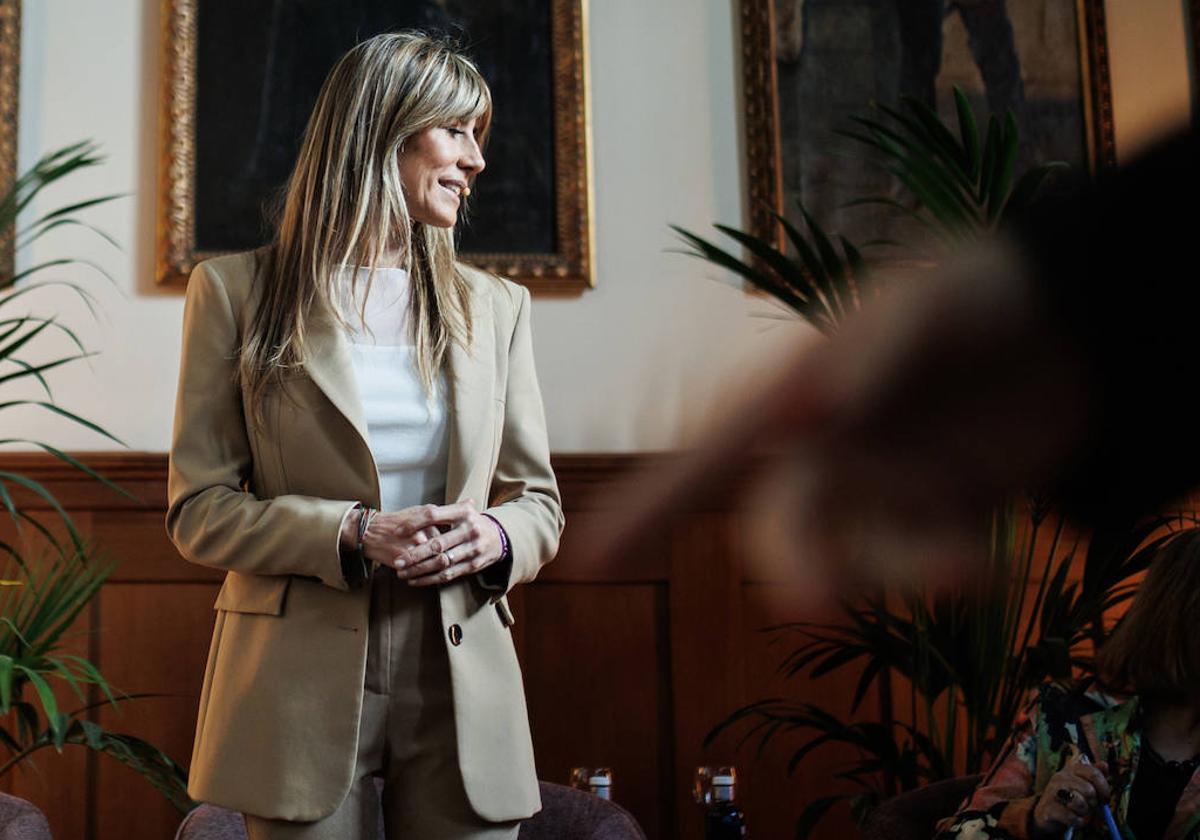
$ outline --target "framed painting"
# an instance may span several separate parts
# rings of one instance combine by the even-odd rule
[[[585,0],[291,0],[250,4],[230,0],[164,0],[162,40],[161,144],[157,279],[182,286],[195,263],[204,257],[261,246],[269,240],[271,210],[292,167],[306,122],[322,81],[338,57],[359,41],[378,33],[412,28],[449,34],[466,46],[492,88],[495,112],[487,153],[487,171],[473,190],[469,223],[463,227],[459,253],[469,262],[523,283],[535,291],[573,292],[592,285],[591,190],[585,43]]]
[[[836,133],[849,126],[849,117],[868,112],[873,102],[895,106],[905,95],[934,106],[944,120],[957,127],[953,88],[965,91],[983,127],[991,114],[1014,113],[1021,136],[1018,168],[1046,161],[1064,161],[1072,168],[1057,180],[1060,188],[1116,164],[1103,0],[741,0],[746,145],[751,229],[758,236],[783,244],[772,210],[798,222],[800,201],[823,226],[858,242],[890,238],[899,223],[886,208],[846,205],[867,195],[886,195],[894,188],[888,174],[867,164],[855,144]]]
[[[0,191],[6,192],[13,186],[16,176],[19,99],[20,36],[21,32],[21,0],[0,0]],[[14,265],[14,231],[0,231],[0,277],[11,277]]]

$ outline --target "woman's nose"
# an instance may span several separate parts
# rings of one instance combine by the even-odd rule
[[[477,142],[473,139],[470,140],[469,147],[460,160],[460,167],[473,175],[479,174],[485,168],[486,163],[481,150]]]

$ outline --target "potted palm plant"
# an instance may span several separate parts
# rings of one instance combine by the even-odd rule
[[[104,729],[88,715],[100,703],[118,704],[123,700],[89,659],[67,652],[65,641],[69,630],[112,571],[80,534],[66,510],[42,484],[15,472],[0,469],[0,503],[16,527],[18,539],[11,543],[0,539],[0,743],[8,754],[0,758],[0,777],[22,765],[41,750],[81,746],[112,757],[137,771],[183,812],[191,807],[184,771],[164,753],[142,739]],[[0,277],[0,395],[29,385],[40,389],[44,396],[0,398],[0,412],[26,407],[63,417],[120,444],[111,433],[57,404],[46,374],[89,356],[75,332],[52,316],[44,317],[16,312],[36,290],[53,285],[69,287],[92,309],[92,296],[76,282],[38,278],[53,269],[86,263],[58,257]],[[110,238],[78,218],[78,212],[116,199],[114,195],[74,203],[43,214],[19,230],[18,217],[42,190],[77,171],[102,162],[94,143],[81,142],[45,155],[0,197],[0,231],[14,239],[18,251],[58,228],[84,226],[111,242]],[[46,442],[5,437],[0,443],[34,445],[123,495],[133,497],[82,462]],[[40,499],[61,521],[67,535],[60,540],[50,526],[21,505],[22,494]],[[47,359],[37,355],[46,338],[55,333],[65,336],[74,349]],[[77,701],[70,709],[59,702],[56,685],[65,688]]]

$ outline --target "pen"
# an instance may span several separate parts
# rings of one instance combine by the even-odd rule
[[[1121,833],[1116,824],[1110,807],[1107,803],[1103,803],[1100,808],[1104,821],[1109,833],[1111,840],[1123,840]],[[1071,826],[1064,835],[1064,840],[1072,840],[1075,828]],[[1086,764],[1091,764],[1086,753],[1081,753],[1078,760]]]

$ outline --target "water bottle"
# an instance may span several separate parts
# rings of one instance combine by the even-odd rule
[[[730,772],[713,775],[711,781],[709,805],[705,817],[705,840],[739,840],[748,836],[744,815],[735,805],[736,787],[735,775]]]

